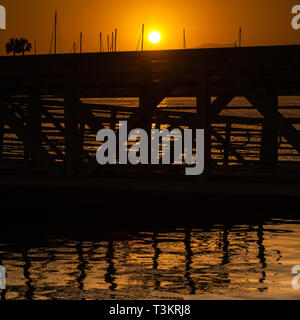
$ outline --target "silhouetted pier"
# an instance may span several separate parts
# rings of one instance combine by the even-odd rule
[[[286,196],[299,197],[300,190],[300,46],[276,46],[270,47],[229,48],[139,52],[100,53],[12,57],[0,57],[1,78],[0,83],[0,179],[2,186],[56,187],[127,191],[184,192],[239,195]],[[149,165],[127,166],[99,166],[96,162],[95,153],[100,144],[96,142],[96,132],[105,126],[118,131],[118,120],[128,120],[129,128],[160,128],[164,126],[170,129],[175,127],[205,129],[206,153],[205,174],[198,177],[185,177],[184,165],[156,166]],[[164,99],[171,97],[195,97],[195,103],[191,107],[172,105],[158,107]],[[137,98],[137,106],[121,106],[112,102],[119,98]],[[280,105],[279,98],[292,96],[299,97],[299,104]],[[245,97],[250,103],[250,107],[229,104],[236,97]],[[256,112],[254,116],[242,115],[245,110]],[[111,98],[111,103],[99,103],[102,98]],[[226,110],[240,111],[234,115],[225,114]]]

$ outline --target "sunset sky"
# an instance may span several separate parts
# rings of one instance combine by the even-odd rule
[[[300,31],[293,30],[291,26],[292,15],[291,10],[294,4],[300,4],[300,1],[286,0],[184,0],[112,0],[108,1],[94,0],[0,0],[0,4],[5,6],[7,11],[7,30],[0,30],[0,54],[5,54],[5,44],[10,37],[24,37],[33,43],[37,40],[37,51],[44,54],[49,52],[55,9],[58,9],[58,53],[71,53],[73,42],[78,42],[80,32],[83,32],[84,41],[83,52],[92,52],[99,51],[99,34],[101,30],[105,39],[105,49],[106,47],[106,38],[116,27],[118,31],[118,51],[136,50],[143,22],[145,25],[145,33],[155,30],[159,31],[162,37],[161,42],[155,45],[145,40],[145,50],[158,49],[181,49],[183,45],[182,30],[186,28],[187,48],[195,48],[205,44],[232,44],[237,38],[239,25],[243,28],[243,45],[257,45],[296,44],[300,43]]]

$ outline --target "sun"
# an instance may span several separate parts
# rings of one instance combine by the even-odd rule
[[[160,43],[161,38],[161,34],[157,31],[153,31],[151,32],[150,32],[148,37],[150,42],[154,44],[158,43],[159,41]]]

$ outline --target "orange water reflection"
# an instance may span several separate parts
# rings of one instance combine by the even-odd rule
[[[283,299],[300,299],[300,292],[291,288],[291,267],[300,263],[300,250],[299,246],[300,226],[297,221],[273,221],[263,225],[244,225],[234,226],[218,225],[205,229],[179,229],[172,232],[148,232],[132,234],[120,238],[118,234],[113,234],[109,240],[101,241],[80,241],[61,238],[50,238],[45,246],[40,247],[16,246],[2,242],[0,246],[0,261],[7,269],[7,290],[2,292],[1,299],[172,299],[176,298],[189,299],[231,298],[254,299],[270,298]]]

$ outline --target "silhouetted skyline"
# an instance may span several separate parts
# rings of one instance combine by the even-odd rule
[[[184,2],[177,0],[155,0],[150,3],[146,1],[131,0],[127,1],[119,0],[104,2],[93,0],[86,1],[48,0],[41,1],[31,0],[24,1],[18,0],[11,1],[1,0],[1,5],[5,5],[7,12],[7,31],[0,30],[0,53],[5,55],[5,43],[12,37],[24,37],[32,43],[37,40],[37,53],[48,53],[49,50],[55,10],[58,10],[58,52],[72,52],[74,42],[79,42],[80,32],[83,32],[83,52],[99,51],[99,32],[105,37],[118,27],[118,49],[122,51],[135,50],[139,39],[142,24],[145,23],[145,33],[155,30],[161,31],[162,41],[158,44],[154,45],[146,41],[144,50],[153,49],[174,49],[183,48],[182,29],[186,28],[186,48],[194,48],[210,43],[233,43],[237,40],[239,27],[243,28],[243,45],[262,45],[295,44],[300,43],[300,31],[293,30],[291,26],[292,15],[291,10],[296,1],[289,0],[274,0],[270,3],[257,0],[229,0],[225,1],[219,0],[189,0]]]

